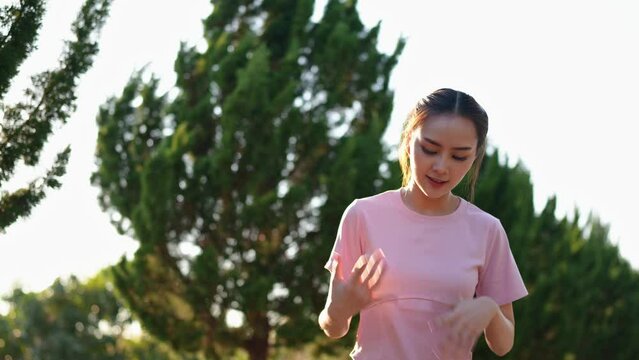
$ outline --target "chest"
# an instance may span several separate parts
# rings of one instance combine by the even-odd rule
[[[479,268],[483,265],[485,245],[484,234],[479,234],[464,223],[460,223],[442,225],[425,223],[413,223],[398,227],[386,227],[373,223],[367,223],[367,237],[364,250],[369,253],[380,247],[386,256],[385,271],[375,294],[381,298],[415,297],[432,299],[447,302],[455,302],[462,298],[468,298],[473,296],[478,280]]]

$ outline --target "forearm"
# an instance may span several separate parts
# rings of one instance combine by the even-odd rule
[[[350,326],[351,318],[340,314],[340,312],[335,309],[331,305],[327,305],[320,314],[318,319],[319,325],[327,336],[331,338],[340,338],[347,334]]]
[[[511,350],[514,342],[514,330],[515,332],[514,323],[506,317],[498,305],[495,302],[496,311],[494,316],[484,332],[487,344],[492,351],[499,356],[503,356]]]

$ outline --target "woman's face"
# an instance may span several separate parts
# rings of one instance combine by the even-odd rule
[[[449,194],[452,190],[462,179],[472,166],[477,153],[477,136],[474,124],[469,119],[453,114],[431,115],[413,132],[409,146],[409,151],[411,170],[411,181],[415,183],[427,197],[435,199]]]

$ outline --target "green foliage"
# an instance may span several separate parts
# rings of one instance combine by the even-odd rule
[[[98,50],[97,36],[108,14],[111,0],[87,0],[84,4],[72,26],[74,40],[67,42],[57,68],[32,77],[33,86],[24,91],[25,100],[11,106],[2,101],[19,67],[34,48],[44,11],[44,0],[23,0],[17,4],[3,6],[0,10],[0,115],[0,187],[12,177],[17,164],[22,160],[27,167],[37,165],[42,148],[52,131],[54,124],[65,123],[75,108],[75,90],[79,77],[89,69]],[[0,191],[0,232],[21,217],[25,217],[45,196],[46,189],[60,187],[59,178],[64,175],[69,156],[70,150],[67,148],[59,153],[54,163],[44,176],[32,181],[25,186],[13,192]]]
[[[114,272],[116,285],[148,331],[180,350],[203,350],[209,358],[227,357],[226,348],[244,348],[252,359],[265,359],[271,346],[295,347],[314,340],[320,334],[316,320],[325,300],[327,273],[320,271],[332,244],[341,214],[351,200],[387,189],[389,177],[387,151],[380,141],[392,111],[392,94],[387,83],[404,43],[399,41],[393,55],[380,54],[376,48],[379,25],[367,31],[359,19],[355,2],[330,0],[320,22],[310,21],[315,2],[284,0],[246,1],[213,1],[214,11],[204,22],[204,35],[208,46],[202,53],[183,44],[175,62],[177,78],[172,96],[158,94],[158,80],[135,73],[119,98],[110,99],[100,110],[97,155],[98,169],[91,178],[100,189],[100,204],[111,213],[118,230],[139,240],[140,246],[131,264],[123,261]],[[226,322],[227,314],[242,314],[242,324],[235,327]]]
[[[119,305],[111,292],[106,290],[105,278],[99,276],[84,286],[74,276],[65,282],[58,280],[48,289],[40,293],[25,293],[18,288],[5,299],[10,304],[10,311],[6,317],[0,317],[0,337],[4,342],[5,347],[0,347],[0,353],[3,359],[44,359],[125,359],[117,350],[116,341],[126,325],[130,324],[130,319]]]
[[[500,218],[509,236],[511,247],[530,295],[514,304],[516,319],[516,339],[514,347],[506,359],[634,359],[639,351],[637,343],[627,340],[639,337],[639,328],[635,325],[639,320],[639,276],[619,254],[618,249],[609,242],[607,227],[594,216],[589,217],[585,223],[580,223],[580,214],[576,211],[571,219],[555,217],[556,199],[550,198],[541,213],[535,214],[533,203],[533,189],[528,171],[520,164],[510,167],[501,160],[497,151],[486,158],[477,188],[475,202],[481,208]],[[481,340],[473,358],[482,359],[497,359]]]
[[[205,360],[203,356],[196,354],[176,353],[167,345],[157,341],[144,333],[127,335],[134,321],[130,313],[122,304],[113,287],[110,270],[107,268],[88,281],[81,282],[73,276],[66,280],[57,280],[47,289],[39,293],[26,293],[16,288],[11,295],[4,297],[10,308],[8,315],[0,316],[0,358],[17,360],[22,359],[81,359],[110,360],[124,359],[129,360]]]

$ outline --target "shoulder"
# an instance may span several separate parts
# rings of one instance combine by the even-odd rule
[[[485,229],[489,231],[494,231],[499,230],[503,228],[500,219],[484,210],[472,203],[462,199],[465,203],[466,210],[464,213],[466,219],[472,226]]]
[[[366,197],[356,199],[355,201],[361,205],[359,206],[374,206],[386,204],[393,201],[395,197],[399,196],[397,188],[394,190],[390,190]]]
[[[367,197],[359,198],[353,201],[349,207],[360,213],[374,211],[378,209],[387,208],[395,203],[399,196],[398,194],[398,190],[389,190],[373,195]]]
[[[487,259],[495,257],[502,258],[510,253],[508,236],[499,218],[485,211],[472,203],[467,203],[468,222],[472,225],[473,234],[483,234],[474,239],[482,239],[486,258]]]
[[[398,190],[389,190],[384,192],[369,196],[355,199],[349,204],[344,213],[345,217],[353,218],[366,217],[380,213],[387,213],[389,207],[395,206],[396,199],[398,198]]]

